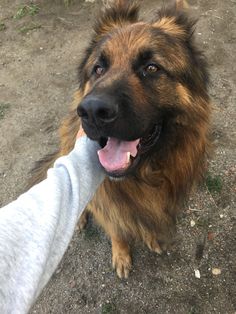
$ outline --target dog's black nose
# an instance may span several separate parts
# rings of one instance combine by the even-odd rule
[[[96,96],[87,96],[81,103],[78,107],[77,110],[79,116],[84,120],[93,123],[95,122],[98,125],[106,123],[110,123],[112,122],[117,118],[118,114],[118,105],[114,104],[111,99],[107,99],[102,97]]]

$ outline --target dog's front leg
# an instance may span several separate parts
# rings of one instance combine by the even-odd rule
[[[114,269],[116,269],[117,274],[119,278],[128,278],[129,273],[131,269],[132,263],[129,244],[123,240],[120,239],[115,236],[111,236],[112,246],[112,265]]]

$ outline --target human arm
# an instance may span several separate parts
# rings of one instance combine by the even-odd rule
[[[68,155],[57,160],[53,168],[48,171],[48,175],[46,179],[21,196],[15,201],[0,209],[0,305],[1,313],[7,313],[16,314],[27,313],[32,304],[52,275],[66,250],[69,243],[72,237],[76,224],[81,213],[93,196],[97,188],[104,178],[104,175],[97,159],[97,144],[84,137],[77,141],[74,150]]]

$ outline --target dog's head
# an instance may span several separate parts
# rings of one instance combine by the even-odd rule
[[[162,145],[171,124],[184,123],[191,123],[191,119],[201,118],[197,104],[193,103],[194,95],[206,95],[207,75],[206,66],[201,54],[194,46],[192,38],[194,22],[187,17],[183,7],[183,1],[177,1],[168,7],[161,9],[152,22],[145,22],[138,20],[138,7],[132,1],[118,0],[103,12],[95,27],[95,34],[79,69],[80,83],[83,94],[82,100],[78,107],[78,113],[82,120],[82,125],[88,137],[99,142],[102,148],[98,152],[100,162],[110,176],[117,177],[123,176],[135,170],[140,161],[154,152]]]

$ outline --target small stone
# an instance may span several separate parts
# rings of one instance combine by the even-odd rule
[[[220,275],[221,273],[221,269],[219,268],[212,268],[212,274],[216,276]]]
[[[197,269],[194,270],[195,276],[195,278],[200,279],[201,275],[200,276],[200,271]]]
[[[74,288],[76,285],[76,281],[74,280],[72,280],[68,283],[70,284],[70,288]]]
[[[193,227],[196,225],[195,221],[193,220],[190,221],[190,226]]]

